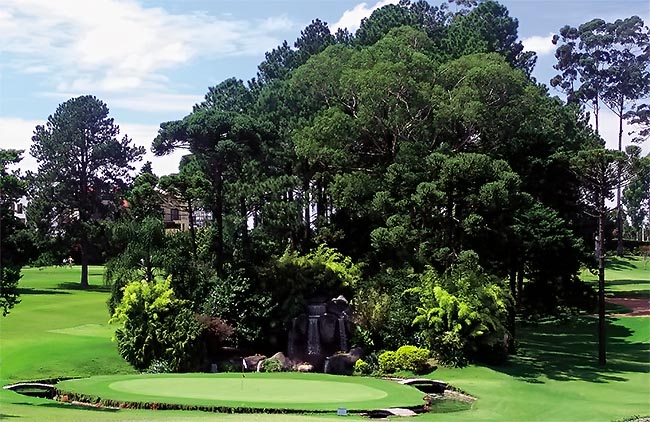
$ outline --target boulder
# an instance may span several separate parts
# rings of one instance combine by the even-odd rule
[[[266,359],[266,356],[262,355],[252,355],[254,356],[250,356],[243,358],[242,365],[244,370],[250,372],[257,371],[258,369],[258,365],[260,365],[262,361]]]
[[[296,370],[299,372],[313,372],[314,368],[314,366],[310,364],[306,363],[304,363],[296,366]]]
[[[359,359],[359,356],[353,355],[350,353],[338,353],[327,358],[325,365],[324,372],[337,375],[352,375],[354,371],[354,366],[355,362]]]
[[[289,370],[292,366],[290,359],[285,356],[283,352],[278,352],[269,358],[269,360],[274,360],[279,362],[282,366],[283,370]]]
[[[325,314],[319,318],[319,325],[320,337],[323,342],[328,343],[332,343],[335,341],[335,337],[338,331],[338,319],[335,315],[329,314]]]

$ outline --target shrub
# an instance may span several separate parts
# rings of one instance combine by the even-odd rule
[[[439,362],[456,366],[464,365],[471,359],[498,346],[510,334],[506,327],[509,308],[512,302],[509,290],[503,281],[484,272],[478,263],[478,256],[472,251],[464,251],[460,254],[458,262],[445,274],[441,276],[430,269],[421,276],[421,286],[413,290],[420,294],[421,304],[414,322],[423,328],[423,333],[435,356]]]
[[[373,372],[372,371],[371,365],[362,359],[359,359],[355,362],[354,367],[354,374],[357,375],[369,375]]]
[[[169,373],[174,372],[173,365],[169,362],[161,359],[157,359],[152,361],[151,365],[143,372],[156,374],[157,373]]]
[[[241,364],[237,364],[231,361],[227,360],[218,363],[218,368],[219,372],[241,372],[242,368]]]
[[[357,335],[354,340],[366,351],[379,350],[394,350],[404,344],[421,344],[420,332],[412,323],[419,305],[419,297],[410,291],[416,278],[407,270],[386,270],[360,283],[352,300],[353,318],[358,327]]]
[[[215,317],[232,324],[233,332],[229,337],[236,347],[245,347],[253,344],[261,338],[261,334],[268,325],[271,313],[275,306],[268,295],[255,288],[253,283],[243,269],[233,269],[227,265],[226,270],[228,272],[226,277],[213,276],[210,280],[212,287],[203,301],[202,306],[203,313]]]
[[[400,347],[395,353],[397,369],[411,371],[415,373],[421,373],[425,371],[427,367],[427,361],[430,355],[430,350],[410,345],[406,345]]]
[[[397,357],[395,351],[385,351],[379,355],[378,360],[378,364],[380,373],[389,374],[387,373],[392,373],[396,372],[398,368],[397,363]]]
[[[262,362],[261,369],[260,367],[261,372],[280,372],[284,371],[284,368],[281,362],[276,359],[266,359]]]
[[[194,314],[189,308],[187,302],[176,298],[170,284],[170,277],[162,282],[134,282],[127,285],[120,303],[115,310],[110,322],[124,325],[116,330],[115,337],[120,355],[137,369],[144,370],[150,367],[155,360],[162,360],[168,362],[174,372],[197,370],[202,365],[205,354],[204,328],[196,319]]]
[[[217,317],[212,317],[208,315],[197,315],[196,319],[205,329],[204,333],[206,341],[206,345],[209,353],[216,354],[222,345],[234,334],[234,328],[228,323]]]

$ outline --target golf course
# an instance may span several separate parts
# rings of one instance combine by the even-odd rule
[[[304,421],[331,420],[337,408],[368,409],[421,404],[422,394],[415,389],[379,379],[296,373],[263,374],[249,373],[140,375],[121,359],[111,338],[115,327],[107,324],[106,303],[109,289],[102,284],[102,267],[91,267],[91,289],[77,289],[78,268],[25,268],[21,282],[21,303],[6,317],[1,320],[0,379],[3,385],[21,381],[70,379],[57,384],[57,388],[87,396],[126,402],[148,402],[235,408],[302,410],[303,414],[220,414],[220,420],[249,421],[299,420]],[[470,410],[419,415],[418,420],[456,420],[623,421],[650,415],[650,317],[624,317],[629,310],[612,303],[608,326],[608,364],[603,367],[597,365],[596,318],[589,314],[519,326],[519,351],[503,366],[470,365],[464,368],[441,368],[430,374],[431,378],[443,380],[477,398]],[[174,410],[139,410],[84,406],[21,395],[3,389],[0,393],[0,418],[10,420],[102,421],[157,420],[183,421],[214,420],[214,415],[206,412]],[[644,268],[642,259],[615,260],[608,270],[608,297],[648,299],[650,291],[650,269]]]

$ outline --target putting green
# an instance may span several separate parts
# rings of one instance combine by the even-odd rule
[[[219,374],[170,374],[111,376],[103,376],[63,381],[56,386],[62,392],[118,402],[159,403],[182,406],[212,406],[236,409],[279,409],[313,411],[333,411],[340,407],[345,407],[351,410],[369,410],[387,407],[408,407],[422,405],[423,394],[415,388],[380,379],[357,377],[345,377],[320,374],[282,373],[267,374],[263,373],[223,373]]]

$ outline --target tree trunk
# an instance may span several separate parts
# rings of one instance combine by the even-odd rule
[[[244,196],[240,196],[240,216],[242,219],[241,233],[242,243],[242,249],[243,257],[247,260],[250,255],[250,244],[248,232],[248,223],[246,203]]]
[[[81,272],[80,286],[85,289],[89,287],[88,275],[88,254],[87,256],[88,240],[87,235],[85,232],[85,228],[82,228],[83,231],[81,236],[80,247]]]
[[[192,247],[192,252],[195,259],[197,254],[196,233],[194,213],[194,210],[191,199],[187,200],[188,208],[189,231],[190,231]]]
[[[524,272],[523,265],[521,262],[520,264],[517,276],[517,308],[521,310],[522,304],[523,290]]]
[[[605,192],[601,192],[598,198],[598,231],[597,240],[598,270],[598,362],[601,366],[606,364],[606,331],[605,308],[605,297],[604,293],[605,285],[605,256],[604,233],[606,211],[605,206]]]
[[[223,182],[221,173],[218,169],[216,173],[215,188],[214,217],[216,227],[216,234],[213,246],[215,255],[215,266],[218,272],[223,266],[223,207]]]
[[[616,215],[617,219],[617,256],[623,256],[623,218],[621,204],[621,193],[622,171],[622,163],[619,162],[617,168],[617,182],[616,203],[617,211]],[[619,122],[618,145],[618,150],[622,152],[623,122],[623,98],[621,95],[621,100],[619,106]]]
[[[311,239],[311,203],[309,191],[310,183],[310,179],[307,175],[303,179],[303,184],[302,188],[304,201],[304,247],[306,248],[309,243]]]
[[[517,307],[518,300],[516,280],[516,263],[514,259],[513,261],[509,277],[511,294],[513,299],[508,315],[508,328],[510,332],[511,336],[508,342],[508,353],[512,354],[516,353],[515,341],[516,333],[516,313],[518,306]]]

